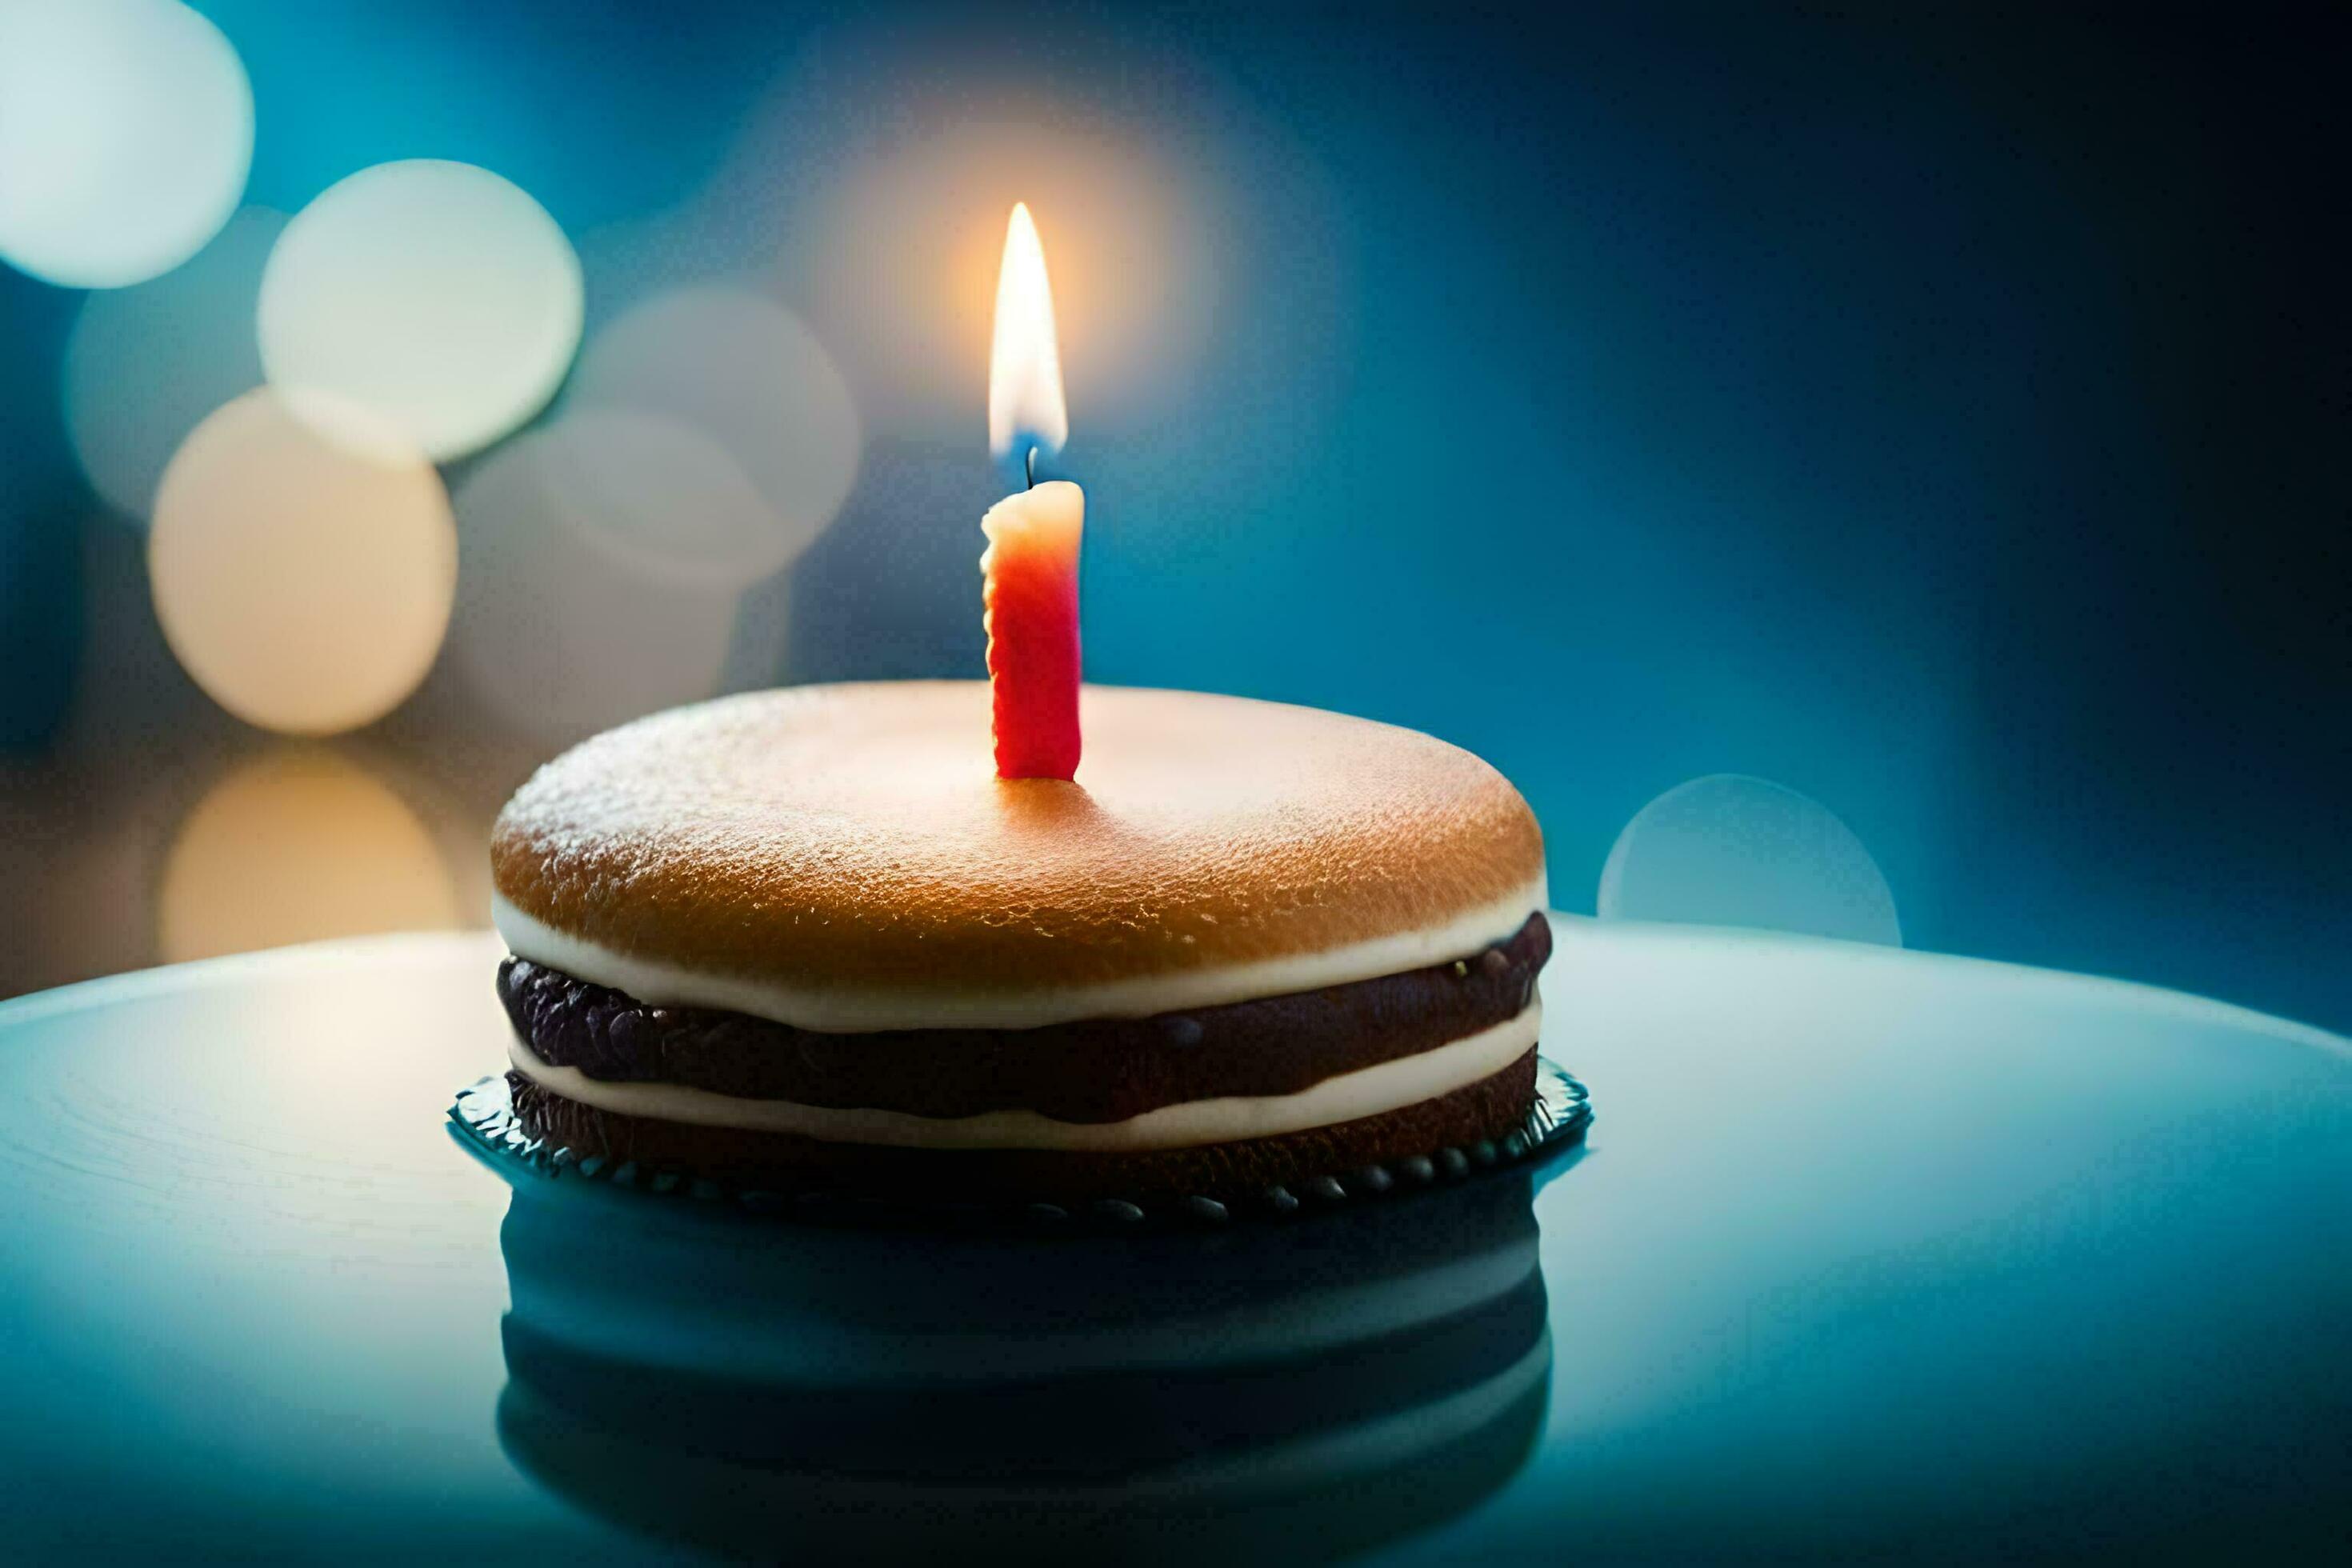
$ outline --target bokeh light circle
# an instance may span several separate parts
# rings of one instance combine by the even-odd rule
[[[1597,912],[1601,918],[1747,927],[1896,946],[1903,941],[1894,898],[1885,878],[1861,841],[1835,815],[1808,796],[1761,778],[1727,773],[1705,776],[1675,787],[1650,803],[1623,828],[1608,857],[1598,889]]]
[[[262,281],[258,311],[260,356],[268,380],[284,392],[324,392],[399,428],[431,458],[443,461],[480,448],[526,422],[553,396],[578,347],[583,321],[583,286],[579,258],[554,220],[524,191],[485,169],[444,160],[415,160],[375,165],[338,182],[296,216],[270,255]]]
[[[734,589],[640,570],[630,556],[603,545],[593,523],[573,513],[565,484],[550,479],[565,465],[563,423],[527,433],[483,459],[459,484],[455,500],[462,535],[463,567],[452,640],[453,661],[476,696],[516,729],[552,742],[572,740],[654,710],[714,695],[721,686],[734,637],[740,594]]]
[[[213,24],[176,0],[11,0],[0,5],[0,256],[32,275],[68,287],[113,289],[154,278],[189,258],[217,232],[236,206],[249,172],[254,137],[253,100],[247,77],[234,49]]]
[[[536,464],[551,504],[574,522],[590,544],[611,551],[635,570],[681,582],[730,589],[747,586],[783,568],[816,537],[806,519],[788,520],[776,513],[730,453],[707,435],[666,417],[622,409],[580,407],[543,430]]]
[[[707,574],[743,584],[788,562],[835,518],[855,483],[861,456],[862,425],[847,384],[825,348],[799,319],[775,301],[747,289],[713,286],[681,289],[640,303],[597,333],[583,353],[567,409],[618,409],[656,417],[709,439],[733,459],[773,515],[767,533],[705,532],[699,523],[633,531],[633,537],[656,554],[698,557]]]
[[[248,207],[238,211],[214,240],[187,263],[147,283],[89,295],[77,317],[64,353],[63,403],[68,435],[91,486],[117,510],[142,522],[150,515],[165,463],[192,429],[215,408],[263,383],[253,323],[262,269],[287,217],[268,208]]]
[[[460,924],[458,897],[448,866],[426,827],[398,795],[353,762],[323,748],[289,745],[246,761],[216,781],[180,826],[165,862],[157,904],[158,945],[163,962],[173,963],[307,942],[393,931],[446,929]]]
[[[396,706],[425,677],[445,637],[454,598],[457,547],[449,503],[436,471],[417,453],[360,412],[314,402],[298,416],[286,398],[265,387],[231,402],[199,425],[167,468],[159,491],[147,556],[155,607],[167,640],[184,669],[222,707],[257,726],[291,734],[328,734],[369,723]]]

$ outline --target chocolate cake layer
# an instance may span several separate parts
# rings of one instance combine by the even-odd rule
[[[1510,938],[1467,960],[1332,987],[1147,1018],[1093,1020],[1021,1030],[934,1029],[833,1035],[714,1008],[649,1006],[626,994],[511,956],[500,967],[498,988],[515,1028],[541,1061],[605,1081],[678,1084],[740,1098],[954,1118],[1001,1110],[1029,1110],[1060,1121],[1115,1123],[1163,1106],[1227,1097],[1295,1094],[1337,1075],[1423,1052],[1507,1022],[1525,1011],[1553,942],[1545,916],[1536,913]]]
[[[716,1176],[734,1185],[779,1191],[840,1190],[925,1203],[1235,1194],[1503,1138],[1524,1124],[1535,1090],[1536,1054],[1532,1049],[1497,1073],[1429,1100],[1357,1120],[1271,1137],[1130,1153],[1019,1149],[944,1150],[825,1142],[789,1133],[690,1124],[604,1110],[553,1092],[515,1071],[507,1075],[518,1117],[534,1135],[589,1156]]]

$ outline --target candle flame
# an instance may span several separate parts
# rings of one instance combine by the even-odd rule
[[[1067,438],[1067,419],[1050,287],[1040,241],[1026,203],[1017,203],[1011,214],[1002,263],[995,309],[989,388],[989,437],[992,454],[1000,458],[1013,457],[1016,441],[1051,454],[1059,452]]]

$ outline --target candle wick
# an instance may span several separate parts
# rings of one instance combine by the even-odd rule
[[[1027,488],[1034,489],[1036,482],[1034,476],[1034,463],[1037,448],[1033,445],[1028,448],[1024,460],[1024,476]]]

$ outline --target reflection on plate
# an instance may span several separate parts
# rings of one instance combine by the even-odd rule
[[[1522,1168],[1405,1203],[1365,1206],[1287,1226],[1129,1237],[1104,1235],[1042,1239],[763,1226],[714,1205],[652,1205],[601,1184],[519,1179],[500,1237],[513,1304],[502,1326],[509,1382],[497,1408],[501,1445],[524,1472],[591,1514],[665,1542],[733,1552],[896,1559],[921,1552],[1104,1561],[1320,1556],[1364,1549],[1456,1516],[1502,1486],[1531,1453],[1547,1403],[1552,1357],[1532,1199],[1536,1173]]]

